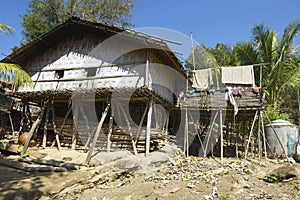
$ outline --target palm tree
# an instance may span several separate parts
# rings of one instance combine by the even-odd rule
[[[23,86],[27,84],[30,84],[32,81],[30,77],[19,65],[10,63],[6,63],[0,62],[0,75],[7,81],[13,81],[15,87],[17,88],[21,86]],[[10,27],[3,24],[0,24],[0,30],[3,34],[7,35],[8,34],[12,34],[14,29]]]
[[[255,25],[252,30],[253,42],[249,43],[237,44],[233,49],[233,53],[235,54],[238,64],[249,64],[264,63],[263,68],[263,85],[265,89],[266,98],[269,104],[274,105],[274,110],[276,110],[282,101],[284,91],[291,88],[299,86],[300,80],[300,64],[299,54],[296,53],[297,49],[292,43],[300,28],[300,21],[295,22],[290,24],[285,28],[283,36],[281,38],[272,30],[263,24]]]

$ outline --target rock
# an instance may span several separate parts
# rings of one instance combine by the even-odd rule
[[[243,186],[245,187],[243,188],[249,189],[252,187],[248,184],[247,184]]]
[[[194,184],[190,183],[188,183],[187,186],[187,188],[194,188],[196,186]]]
[[[280,167],[274,170],[273,172],[276,176],[278,181],[286,180],[292,178],[299,176],[297,174],[297,173],[296,169],[292,166],[282,166],[284,167]]]
[[[175,193],[179,191],[181,189],[179,187],[175,187],[169,190],[170,193]]]

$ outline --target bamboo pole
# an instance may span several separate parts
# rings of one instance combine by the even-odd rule
[[[262,112],[260,109],[261,121],[262,132],[264,147],[264,151],[265,161],[267,164],[267,157],[266,142],[266,138],[264,128],[264,123],[262,113]]]
[[[95,135],[94,136],[91,146],[89,149],[88,154],[84,163],[86,165],[88,165],[91,158],[94,152],[94,147],[95,149],[96,143],[98,138],[103,124],[109,109],[110,105],[111,104],[107,104],[106,108],[105,109],[102,114],[102,116],[98,124]]]
[[[150,143],[151,127],[152,114],[153,106],[153,99],[151,98],[149,103],[149,107],[147,119],[147,123],[146,136],[146,143],[145,154],[146,156],[149,155],[150,151]]]
[[[72,110],[72,106],[70,105],[68,110],[63,120],[62,124],[60,128],[59,133],[62,134],[64,126],[68,117],[70,114]]]
[[[9,118],[12,132],[13,139],[15,136],[15,134],[14,127],[11,115],[11,113],[9,113]]]
[[[146,59],[145,74],[145,79],[144,77],[145,83],[143,84],[147,87],[149,87],[149,67],[150,63],[149,56],[149,49],[146,49]]]
[[[252,124],[249,135],[249,137],[245,152],[245,160],[247,157],[249,146],[253,132],[254,127],[258,112],[258,111],[257,109],[252,123]]]
[[[51,107],[52,121],[53,129],[55,136],[55,142],[56,140],[58,150],[62,149],[61,148],[61,146],[58,133],[57,130],[56,122],[55,121],[56,119],[55,114],[55,110],[53,104],[54,103],[52,100]]]
[[[149,105],[149,103],[148,101],[145,107],[144,111],[142,115],[142,117],[140,121],[139,126],[136,133],[136,137],[135,144],[137,144],[138,139],[140,135],[142,124],[143,126],[143,122],[145,117],[146,116]]]
[[[46,108],[46,113],[44,125],[43,139],[42,142],[42,148],[46,148],[47,136],[47,131],[49,118],[50,108],[48,104]]]
[[[33,135],[37,126],[41,123],[44,112],[44,107],[41,111],[41,112],[37,119],[33,124],[29,132],[29,134],[23,147],[21,153],[21,157],[24,157],[28,148],[28,146]]]
[[[170,111],[168,108],[167,113],[165,125],[165,130],[164,130],[166,134],[167,135],[169,127],[169,121],[170,115]]]
[[[73,151],[76,147],[76,141],[77,143],[76,135],[77,133],[76,126],[77,125],[73,124],[72,140],[71,148]],[[76,105],[73,111],[72,109],[73,115],[73,123],[77,123],[78,121],[78,117],[79,107],[77,106]]]
[[[85,122],[87,133],[88,131],[88,136],[89,136],[87,141],[85,145],[83,146],[86,147],[89,145],[89,144],[91,140],[91,133],[89,123],[86,115],[82,106],[82,104],[77,105],[79,106],[79,110],[83,116]]]
[[[188,111],[186,106],[185,111],[185,146],[186,150],[185,153],[186,151],[186,156],[189,156],[189,136],[188,138],[189,132],[188,133],[189,129],[188,125],[189,127],[188,118]]]
[[[191,113],[189,112],[188,111],[189,117],[190,117],[196,131],[196,132],[199,142],[201,146],[202,151],[204,152],[204,146],[201,139],[199,135],[199,132],[197,126],[193,117]]]
[[[262,154],[261,141],[261,134],[260,130],[261,126],[261,117],[260,112],[262,111],[259,111],[258,120],[258,152],[259,156],[258,154],[259,161],[260,163]]]
[[[113,105],[111,108],[111,111],[109,123],[109,129],[107,139],[107,152],[110,152],[111,148],[111,137],[113,129],[113,124],[114,112]]]
[[[207,153],[208,143],[209,143],[212,132],[216,118],[218,114],[218,112],[216,112],[212,122],[211,126],[209,130],[208,137],[204,151],[204,157],[208,156],[207,155]]]
[[[224,142],[223,139],[223,133],[222,118],[222,110],[218,111],[221,113],[219,115],[220,119],[220,123],[219,121],[220,128],[219,126],[220,130],[220,136],[221,150],[221,156],[220,154],[221,158],[221,163],[223,166],[223,150],[224,152],[223,145],[224,145],[223,142]]]
[[[131,140],[133,148],[134,153],[135,155],[137,154],[137,150],[136,145],[134,140],[130,123],[126,114],[122,106],[120,104],[119,107],[121,111],[122,112],[126,122],[129,132],[130,136],[131,136]]]

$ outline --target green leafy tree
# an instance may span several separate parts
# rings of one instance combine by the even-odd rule
[[[296,20],[296,22],[289,24],[285,29],[281,39],[276,33],[276,32],[267,27],[263,24],[255,25],[252,30],[253,41],[249,43],[238,44],[233,48],[233,52],[239,64],[254,64],[263,63],[263,87],[265,88],[266,98],[269,103],[274,106],[274,110],[276,110],[280,104],[284,102],[284,92],[290,88],[295,88],[299,86],[300,78],[299,54],[297,53],[297,49],[293,44],[293,40],[296,36],[300,28],[300,22]]]
[[[5,80],[6,78],[6,81],[13,81],[15,87],[19,87],[31,83],[31,79],[29,75],[18,65],[17,64],[5,63],[0,62],[0,73]],[[7,35],[8,34],[12,34],[14,30],[14,29],[10,27],[3,24],[0,24],[0,30],[3,34]]]
[[[220,66],[219,63],[211,52],[211,50],[206,47],[202,44],[203,45],[198,45],[194,50],[194,55],[195,65],[194,67],[193,58],[193,54],[191,53],[185,61],[185,68],[188,70],[199,69],[203,69],[219,67]]]
[[[129,23],[132,16],[131,13],[134,8],[134,4],[135,0],[31,0],[29,3],[29,8],[27,11],[27,13],[22,16],[23,21],[22,24],[24,28],[23,33],[22,31],[25,40],[30,41],[35,38],[48,31],[52,28],[61,23],[71,16],[75,16],[79,17],[83,19],[94,21],[98,21],[120,25],[126,27],[133,25]]]

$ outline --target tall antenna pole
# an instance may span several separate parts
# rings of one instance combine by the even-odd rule
[[[195,58],[194,49],[194,45],[192,36],[192,32],[190,32],[191,41],[192,47],[192,53],[193,65],[195,71]]]

